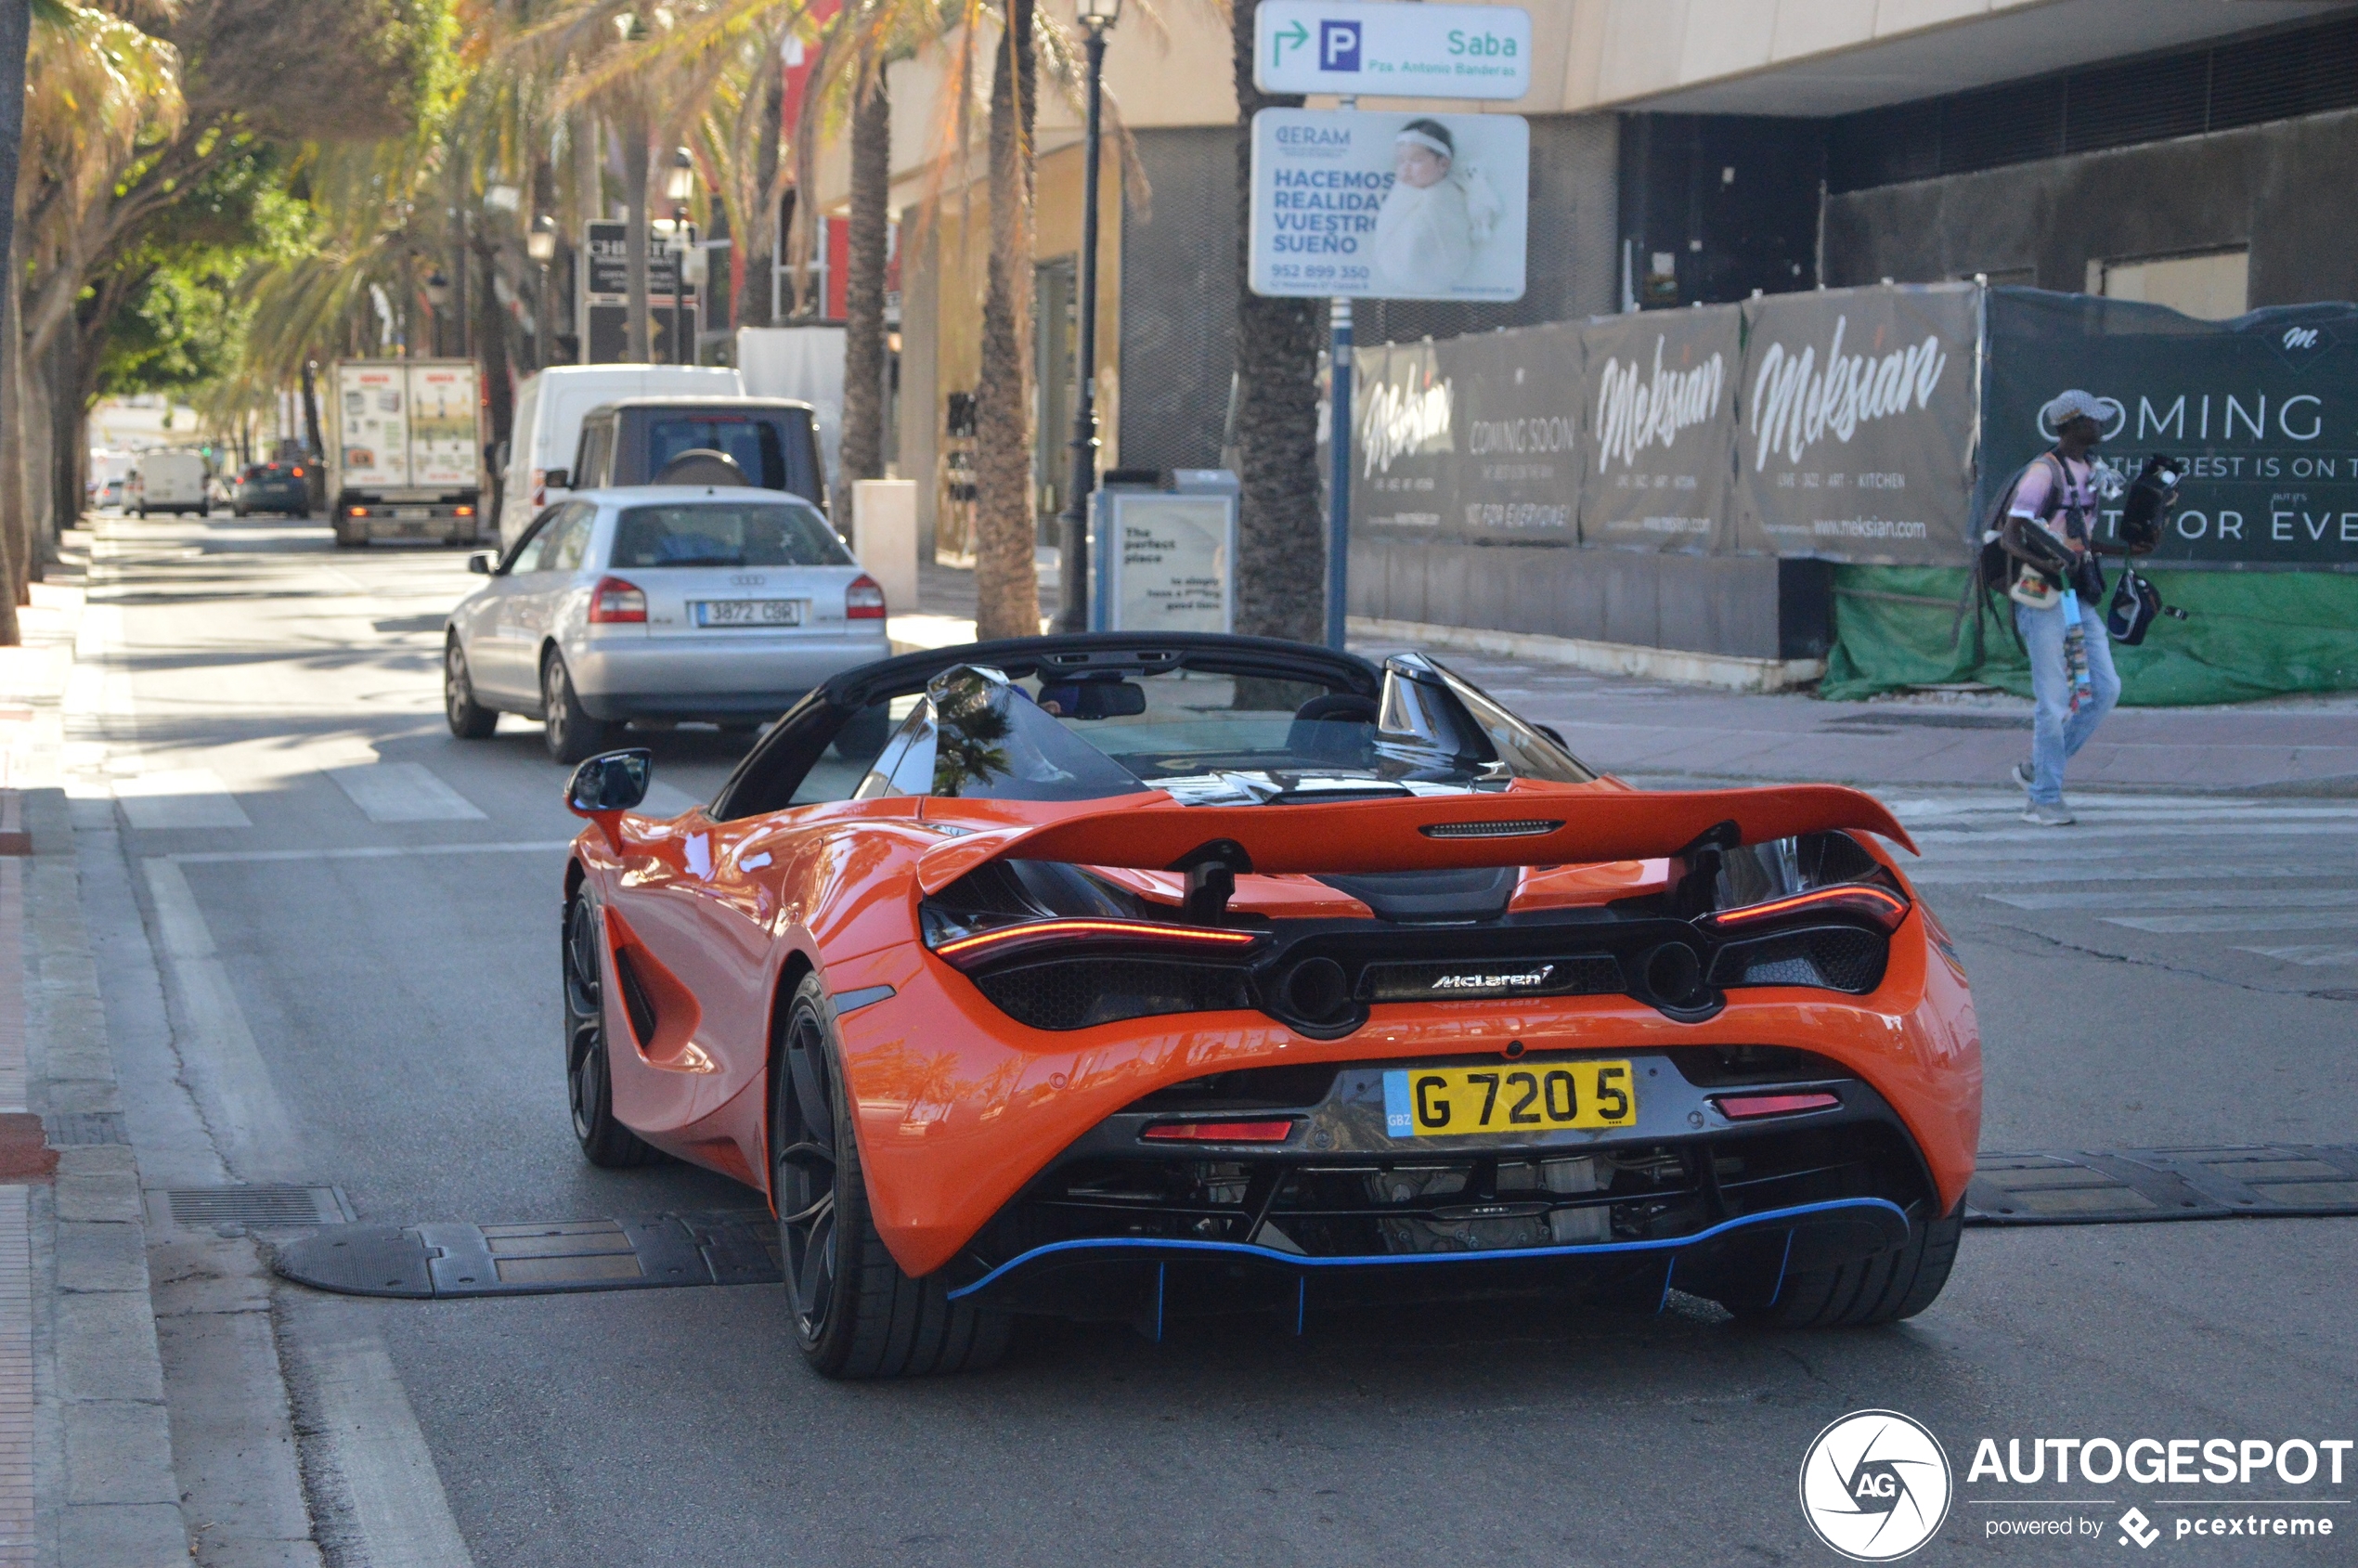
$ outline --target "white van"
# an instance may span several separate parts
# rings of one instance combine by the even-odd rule
[[[736,369],[636,364],[598,364],[551,367],[526,379],[518,388],[508,453],[504,453],[499,536],[503,552],[543,509],[565,497],[583,416],[599,405],[641,396],[741,396],[745,388]]]
[[[141,454],[135,468],[126,476],[124,505],[140,518],[160,512],[210,515],[209,469],[204,456],[193,450],[153,450]]]

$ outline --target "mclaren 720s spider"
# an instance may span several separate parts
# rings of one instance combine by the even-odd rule
[[[1907,833],[1873,798],[1836,786],[1643,792],[1584,767],[1561,741],[1423,654],[1374,662],[1315,647],[1232,636],[1090,634],[974,644],[865,666],[812,691],[756,745],[709,804],[666,822],[641,816],[649,755],[614,752],[581,765],[568,800],[587,819],[565,870],[563,954],[572,1118],[590,1160],[628,1166],[664,1150],[763,1192],[778,1218],[793,1332],[819,1372],[850,1379],[969,1369],[997,1357],[1018,1314],[1134,1322],[1152,1334],[1173,1315],[1263,1313],[1297,1330],[1312,1308],[1490,1295],[1658,1306],[1673,1289],[1716,1301],[1737,1317],[1792,1327],[1881,1324],[1924,1310],[1950,1273],[1976,1144],[1982,1082],[1976,1017],[1951,941],[1898,869]]]

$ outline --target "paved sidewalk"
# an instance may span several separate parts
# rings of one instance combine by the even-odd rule
[[[72,560],[19,612],[23,646],[0,650],[0,1565],[37,1564],[44,1568],[155,1568],[190,1559],[172,1459],[137,1171],[126,1138],[90,943],[84,925],[73,828],[61,784],[68,763],[66,728],[72,689],[84,603]]]

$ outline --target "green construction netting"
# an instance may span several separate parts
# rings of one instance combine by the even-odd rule
[[[2187,621],[2158,616],[2141,647],[2115,647],[2125,704],[2149,706],[2214,704],[2290,693],[2358,689],[2358,574],[2169,572],[2146,572],[2168,603],[2189,611]],[[2031,680],[2021,649],[1993,609],[1976,640],[1970,606],[1961,629],[1953,624],[1967,576],[1963,570],[1939,567],[1842,565],[1834,567],[1835,639],[1820,693],[1830,699],[1853,700],[1911,687],[1977,680],[2028,696]]]

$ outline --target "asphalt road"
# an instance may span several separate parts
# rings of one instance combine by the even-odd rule
[[[1933,1429],[1955,1467],[1957,1502],[1923,1562],[2143,1559],[2112,1523],[2133,1504],[2165,1530],[2151,1550],[2176,1562],[2350,1562],[2358,1461],[2339,1484],[2020,1484],[1966,1476],[1981,1438],[2358,1438],[2358,1221],[2286,1220],[1969,1231],[1948,1293],[1924,1316],[1886,1331],[1784,1336],[1745,1331],[1684,1297],[1658,1318],[1493,1309],[1313,1318],[1299,1340],[1271,1325],[1180,1326],[1160,1345],[1118,1328],[1047,1329],[991,1374],[885,1386],[832,1386],[800,1365],[775,1288],[677,1289],[463,1302],[361,1302],[276,1285],[272,1311],[315,1535],[330,1563],[455,1561],[450,1524],[476,1564],[1197,1563],[1831,1563],[1796,1505],[1795,1474],[1814,1433],[1849,1410],[1894,1407]],[[676,1164],[615,1174],[586,1166],[570,1138],[558,1041],[555,895],[569,818],[535,723],[508,719],[488,743],[451,740],[438,712],[440,616],[471,584],[455,551],[334,551],[320,526],[230,520],[103,524],[77,789],[88,906],[149,1185],[239,1178],[334,1185],[366,1220],[516,1222],[749,1204],[745,1190]],[[2029,835],[1986,788],[1897,797],[1926,841],[1926,892],[1956,934],[1977,991],[1988,1058],[1987,1149],[2358,1141],[2358,809],[2337,801],[2235,802],[2149,797],[2088,803],[2077,836]],[[2175,1539],[2174,1522],[2213,1506],[2335,1520],[2333,1538]],[[739,748],[708,730],[654,736],[659,783],[701,797],[723,778]],[[1992,1534],[1993,1522],[2078,1518],[2102,1526],[2067,1538]],[[189,1389],[220,1383],[193,1341],[167,1359]],[[184,1477],[209,1437],[174,1394]],[[387,1542],[412,1524],[439,1549]]]

